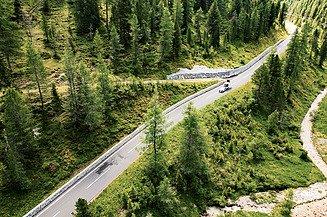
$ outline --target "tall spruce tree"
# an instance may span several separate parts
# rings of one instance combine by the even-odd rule
[[[214,0],[213,4],[212,4],[210,9],[209,12],[207,23],[208,32],[210,36],[210,40],[211,46],[213,46],[215,48],[219,48],[220,46],[220,23],[221,21],[220,14],[217,3],[217,0]]]
[[[6,165],[7,169],[8,181],[13,187],[17,187],[23,189],[27,188],[29,183],[24,170],[24,165],[28,165],[29,159],[31,159],[34,154],[35,144],[33,135],[32,128],[34,124],[31,118],[30,112],[26,106],[24,101],[19,93],[14,88],[9,88],[6,92],[4,99],[3,107],[4,111],[3,116],[4,134],[6,141],[5,149],[6,153]]]
[[[76,24],[77,29],[77,33],[80,35],[84,35],[93,34],[97,29],[100,25],[100,19],[99,4],[98,0],[76,0],[74,3],[74,13]]]
[[[203,44],[203,30],[204,22],[203,24],[205,17],[204,19],[204,14],[201,8],[196,12],[195,23],[196,40],[196,44],[197,43],[201,45]]]
[[[13,16],[14,14],[13,20],[17,22],[18,23],[20,23],[23,19],[22,4],[21,0],[14,0],[14,12]]]
[[[22,35],[19,25],[16,22],[12,21],[14,5],[12,1],[10,0],[3,0],[0,5],[0,12],[1,10],[0,17],[0,54],[6,59],[7,63],[7,68],[11,71],[13,71],[12,66],[12,57],[15,56],[19,55],[21,53],[22,39],[21,35]]]
[[[163,179],[167,174],[167,167],[163,158],[162,151],[164,145],[164,141],[166,126],[166,121],[158,104],[158,97],[156,89],[154,96],[150,104],[150,108],[147,114],[146,128],[145,133],[145,137],[144,142],[153,148],[153,156],[150,161],[146,169],[146,173],[148,177],[154,186],[155,188],[155,195],[157,195],[157,189]]]
[[[182,4],[180,0],[175,0],[174,3],[174,29],[173,48],[174,57],[178,59],[180,54],[182,42],[181,30],[181,26],[183,21],[183,11]]]
[[[194,0],[182,0],[183,8],[184,9],[183,12],[183,21],[182,26],[183,34],[186,35],[188,27],[193,28],[193,16]]]
[[[98,77],[97,80],[97,87],[99,94],[101,100],[100,101],[102,105],[102,113],[104,117],[105,121],[109,121],[113,119],[112,113],[113,107],[112,108],[113,100],[112,94],[113,88],[110,82],[109,76],[109,72],[102,57],[100,56],[98,57],[99,61],[99,64],[97,68]]]
[[[131,30],[132,44],[131,42],[133,57],[133,65],[135,69],[137,69],[139,64],[139,46],[140,34],[140,30],[138,21],[137,16],[135,13],[132,13],[132,16],[130,20]]]
[[[208,152],[208,143],[206,133],[204,127],[198,114],[196,110],[191,103],[189,104],[185,112],[185,118],[183,124],[183,129],[181,145],[180,163],[181,167],[180,169],[180,173],[182,177],[181,186],[184,190],[191,192],[196,195],[202,196],[203,190],[208,183],[210,178],[209,170],[207,164],[205,156]]]
[[[280,25],[284,25],[285,20],[287,11],[287,3],[285,2],[283,2],[280,10],[279,17],[278,17]]]
[[[48,83],[47,78],[47,74],[43,64],[43,62],[40,56],[35,50],[35,49],[31,43],[29,43],[27,51],[27,58],[28,70],[31,75],[31,80],[36,84],[38,91],[41,104],[42,108],[43,116],[45,111],[44,105],[45,103],[45,94],[43,94],[47,91],[48,87],[47,85]]]
[[[121,43],[124,47],[126,49],[130,47],[131,38],[130,31],[131,31],[130,26],[129,20],[132,12],[132,4],[131,0],[126,0],[122,1],[115,1],[112,6],[112,15],[111,19],[113,23],[113,24],[118,32]]]
[[[120,38],[115,25],[112,25],[110,35],[110,58],[115,69],[118,65],[119,55],[122,49],[122,45],[120,43]]]
[[[174,24],[171,18],[171,16],[168,8],[166,7],[164,7],[163,14],[163,18],[162,16],[160,27],[161,27],[160,32],[161,33],[160,40],[160,61],[162,61],[167,58],[170,57],[172,49],[173,40],[174,28]]]
[[[319,30],[316,28],[313,33],[312,35],[311,42],[310,57],[310,59],[312,59],[313,54],[315,59],[316,59],[318,55],[319,49],[318,51],[319,46],[318,48],[319,34]]]

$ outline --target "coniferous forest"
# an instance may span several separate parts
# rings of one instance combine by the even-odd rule
[[[143,123],[147,126],[144,141],[149,147],[142,156],[123,173],[91,204],[82,199],[76,202],[76,216],[198,216],[204,213],[208,206],[225,206],[228,200],[260,191],[275,190],[304,186],[323,180],[323,176],[312,163],[303,149],[298,135],[301,120],[315,95],[326,86],[327,27],[326,0],[281,1],[277,0],[38,0],[1,0],[0,12],[0,216],[22,216],[102,154]],[[286,37],[285,23],[288,19],[298,26],[285,54],[279,56],[272,53],[265,64],[255,73],[250,83],[199,111],[190,104],[184,112],[185,119],[169,132],[162,111],[183,99],[220,81],[215,79],[190,81],[166,81],[166,76],[177,71],[180,67],[191,68],[196,64],[220,68],[234,68],[242,66],[280,39]],[[276,215],[291,209],[285,205]]]

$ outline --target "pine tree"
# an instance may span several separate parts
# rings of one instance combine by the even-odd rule
[[[97,87],[101,101],[102,107],[102,113],[106,121],[112,120],[113,118],[112,113],[113,107],[112,109],[113,99],[112,94],[113,88],[110,82],[109,77],[109,72],[102,57],[100,56],[98,58],[99,60],[99,64],[97,68],[98,77],[97,80]]]
[[[326,33],[322,43],[320,50],[320,55],[319,66],[321,66],[322,67],[325,60],[326,60],[327,56],[327,35]]]
[[[160,28],[161,26],[160,33],[161,33],[160,40],[160,61],[164,61],[163,60],[171,55],[171,53],[173,41],[174,28],[174,24],[172,20],[171,19],[170,13],[167,7],[164,7],[163,16],[162,18]]]
[[[35,49],[31,43],[28,46],[27,55],[28,72],[31,73],[31,78],[33,82],[35,82],[38,89],[39,96],[42,108],[43,115],[44,115],[45,109],[44,110],[45,99],[44,94],[47,90],[47,83],[48,85],[47,78],[47,74],[43,64],[43,62],[40,56],[35,50]]]
[[[121,50],[122,50],[122,45],[120,43],[120,39],[116,29],[115,25],[112,25],[110,35],[110,56],[112,63],[115,68],[118,66],[119,55]]]
[[[187,41],[188,45],[192,47],[194,42],[193,39],[193,32],[191,28],[192,27],[188,27],[187,32]]]
[[[212,46],[215,48],[219,48],[220,46],[220,15],[217,3],[217,0],[215,0],[211,6],[208,17],[207,24],[208,32],[210,36],[211,41],[210,39],[211,46]]]
[[[178,59],[180,54],[182,42],[181,33],[181,25],[183,21],[183,11],[182,4],[180,0],[175,0],[174,3],[174,29],[173,48],[174,57]]]
[[[74,216],[77,217],[91,217],[92,215],[92,214],[89,208],[87,201],[84,199],[79,198],[76,203],[75,205],[76,209],[76,213],[74,213]]]
[[[155,195],[157,195],[157,188],[162,180],[167,174],[167,168],[163,158],[162,151],[164,145],[164,141],[166,126],[166,121],[163,115],[161,110],[158,105],[158,96],[156,90],[154,96],[150,104],[150,108],[147,114],[146,128],[145,133],[145,137],[144,142],[153,148],[153,157],[150,161],[146,169],[146,173],[148,177],[154,186],[155,188]]]
[[[185,118],[183,123],[183,127],[180,162],[181,166],[180,173],[182,177],[182,185],[181,187],[195,195],[201,196],[202,189],[208,184],[209,180],[209,170],[206,161],[205,156],[208,152],[208,146],[206,137],[206,133],[199,117],[196,110],[191,103],[189,104],[185,112]]]
[[[11,71],[13,71],[12,66],[11,58],[20,54],[22,44],[22,40],[21,36],[22,34],[18,24],[12,20],[14,5],[11,0],[3,0],[0,5],[0,12],[1,10],[0,17],[0,54],[6,59],[8,68]]]
[[[300,54],[300,34],[297,29],[287,49],[286,56],[285,64],[284,73],[286,76],[286,77],[290,77],[294,74],[297,74],[300,70],[300,58],[301,58],[299,54]]]
[[[318,48],[319,34],[319,30],[316,28],[313,33],[311,41],[310,59],[312,59],[312,54],[314,54],[314,58],[316,59],[318,55]]]
[[[100,125],[102,120],[102,115],[100,110],[101,108],[99,105],[98,99],[94,93],[91,89],[90,84],[90,74],[86,67],[84,63],[81,63],[79,67],[79,72],[76,77],[76,81],[75,88],[76,86],[76,91],[75,95],[77,100],[77,108],[78,118],[76,124],[76,126],[85,128],[89,130],[92,130]]]
[[[131,42],[132,47],[133,57],[133,65],[135,69],[137,69],[139,64],[139,46],[140,30],[138,21],[137,17],[135,13],[133,13],[131,18],[130,20],[131,30],[132,44]]]
[[[103,55],[103,48],[104,44],[102,39],[98,31],[96,31],[94,36],[92,46],[93,44],[93,51],[92,49],[93,53],[92,51],[94,57],[98,57],[99,55]]]
[[[87,35],[91,33],[93,34],[97,29],[100,25],[100,16],[98,4],[98,0],[76,0],[75,2],[74,13],[76,24],[77,29],[77,33],[80,35]]]

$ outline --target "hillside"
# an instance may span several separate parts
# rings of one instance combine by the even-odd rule
[[[322,30],[327,28],[327,1],[325,0],[290,0],[290,4],[289,13],[290,19],[296,24],[300,26],[302,21],[307,21],[311,22],[313,26],[319,26]]]

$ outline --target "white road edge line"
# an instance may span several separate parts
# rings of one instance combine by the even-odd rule
[[[53,217],[56,217],[60,212],[59,210]]]
[[[131,152],[142,143],[140,141],[137,145],[130,150],[129,149],[128,154]]]
[[[94,181],[86,188],[88,189],[90,187],[96,182],[104,175],[110,170],[110,168],[103,173]]]

